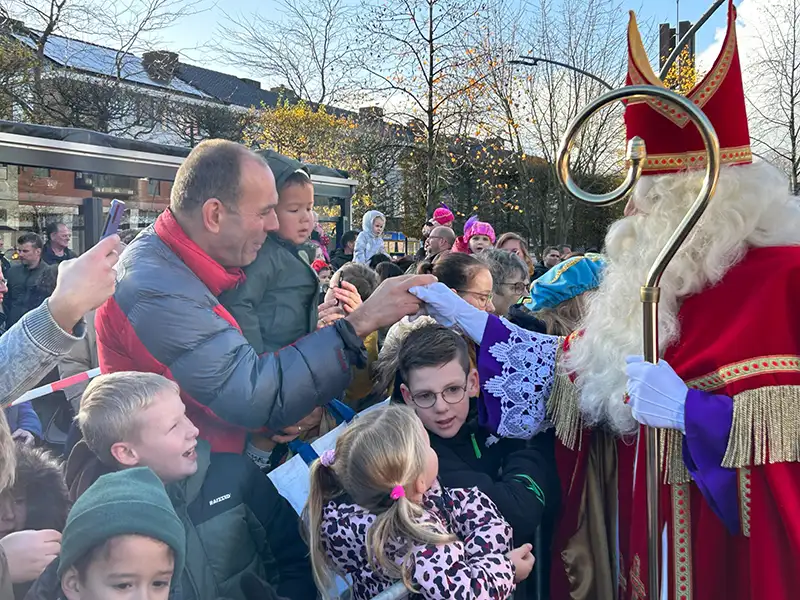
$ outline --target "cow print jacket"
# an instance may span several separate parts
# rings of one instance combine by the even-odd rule
[[[386,554],[399,565],[405,563],[411,565],[411,579],[415,592],[409,597],[436,600],[502,600],[510,597],[515,588],[513,564],[505,555],[512,547],[512,530],[489,498],[477,489],[445,489],[435,484],[423,498],[424,520],[432,524],[439,524],[459,538],[455,542],[439,545],[410,545],[399,540],[390,541]],[[367,555],[366,533],[376,516],[344,498],[328,502],[323,511],[322,542],[329,560],[337,571],[348,575],[352,582],[353,600],[368,600],[394,584],[392,580],[371,565]]]

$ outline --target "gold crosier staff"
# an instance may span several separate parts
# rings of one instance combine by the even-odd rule
[[[620,100],[645,101],[649,96],[678,106],[686,112],[701,134],[707,153],[705,177],[699,195],[652,265],[640,293],[643,306],[643,352],[645,360],[655,364],[659,355],[658,332],[658,305],[660,293],[659,284],[663,273],[678,250],[705,211],[718,183],[720,164],[720,150],[718,137],[710,121],[696,105],[685,97],[666,88],[647,85],[632,85],[608,92],[587,105],[570,124],[559,149],[557,167],[559,180],[570,195],[588,204],[605,206],[627,198],[640,178],[646,154],[645,142],[637,136],[629,141],[627,149],[628,172],[624,181],[617,189],[605,194],[587,193],[576,184],[569,171],[569,156],[578,131],[593,113],[609,104]],[[659,480],[660,464],[658,452],[658,429],[647,427],[646,435],[649,570],[648,579],[651,597],[660,597],[659,572],[660,567],[659,498]]]

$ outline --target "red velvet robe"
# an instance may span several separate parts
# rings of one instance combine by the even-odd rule
[[[664,357],[690,387],[733,398],[735,420],[731,438],[749,440],[766,449],[766,460],[759,460],[750,452],[739,452],[739,492],[740,526],[738,533],[730,534],[693,482],[662,485],[660,510],[662,524],[668,531],[667,555],[669,600],[788,600],[800,597],[800,462],[800,344],[800,247],[754,249],[715,286],[685,300],[680,309],[681,335],[679,343],[669,348]],[[619,529],[621,562],[620,597],[626,600],[660,597],[648,591],[647,514],[645,471],[645,443],[640,444],[633,495],[629,493],[632,478],[629,446],[619,446]],[[560,451],[560,475],[569,479],[574,495],[586,453],[585,446],[572,458]],[[555,548],[557,553],[575,524],[574,503],[567,502]],[[554,574],[553,599],[560,600],[570,598],[561,573]],[[737,414],[746,401],[754,404],[756,412]],[[778,446],[779,429],[784,443]]]

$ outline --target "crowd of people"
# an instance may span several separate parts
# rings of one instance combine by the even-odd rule
[[[800,491],[800,365],[793,292],[800,261],[800,205],[780,171],[750,156],[731,2],[727,34],[701,106],[719,131],[723,163],[716,196],[662,278],[658,364],[644,362],[639,286],[699,191],[704,172],[677,166],[705,151],[699,136],[688,134],[669,107],[639,101],[626,106],[628,137],[641,136],[658,159],[649,160],[620,220],[609,229],[603,253],[550,246],[537,258],[523,237],[473,217],[460,226],[447,206],[436,208],[422,230],[423,246],[415,256],[390,257],[383,243],[386,215],[368,210],[360,232],[345,232],[334,250],[314,211],[313,181],[303,164],[270,152],[258,154],[234,142],[211,139],[196,146],[177,172],[168,209],[143,231],[110,236],[77,257],[68,252],[69,230],[56,222],[47,229],[47,243],[33,233],[20,236],[14,261],[0,261],[5,325],[0,346],[0,600],[152,600],[371,599],[400,586],[410,598],[481,600],[700,599],[791,600],[800,584],[800,527],[796,509]],[[102,374],[73,388],[61,401],[66,420],[45,411],[43,401],[14,402],[41,382],[98,367]],[[646,449],[641,432],[659,430],[659,539],[649,539]],[[308,465],[304,507],[300,515],[272,478],[299,457]],[[653,80],[634,19],[629,28],[629,81]],[[650,589],[650,567],[659,571],[661,590]]]
[[[479,378],[475,344],[426,315],[402,329],[424,304],[411,290],[439,281],[480,310],[506,317],[512,307],[525,309],[534,262],[522,237],[506,234],[497,250],[492,225],[472,219],[457,237],[452,212],[440,207],[423,229],[423,254],[415,257],[389,257],[381,240],[386,218],[376,210],[365,213],[362,232],[345,232],[333,253],[314,213],[314,186],[303,164],[271,152],[261,156],[231,142],[209,141],[198,145],[176,175],[170,206],[149,229],[108,238],[78,258],[71,252],[64,223],[49,224],[47,244],[35,233],[23,234],[0,283],[6,318],[1,355],[28,369],[5,369],[2,398],[5,406],[34,386],[100,367],[104,375],[63,390],[61,436],[46,435],[55,417],[42,409],[42,399],[7,406],[0,525],[4,593],[19,599],[99,598],[107,589],[154,589],[173,598],[313,598],[329,581],[329,567],[334,541],[323,542],[313,531],[325,518],[313,503],[331,491],[312,483],[305,536],[298,516],[266,475],[346,418],[391,398],[393,403],[355,420],[340,443],[363,433],[398,447],[388,466],[371,465],[403,490],[389,507],[379,493],[370,501],[399,512],[385,517],[384,540],[362,540],[364,557],[391,540],[398,552],[365,578],[361,559],[336,569],[351,574],[354,597],[370,597],[408,574],[391,564],[402,563],[405,544],[396,539],[409,527],[420,544],[443,543],[442,562],[459,553],[466,565],[456,571],[431,564],[430,594],[446,596],[474,586],[479,573],[487,593],[535,598],[534,586],[525,583],[533,567],[532,543],[543,522],[552,530],[560,493],[553,465],[554,437],[545,433],[529,441],[505,439],[495,442],[478,423]],[[429,506],[440,534],[410,524],[424,512],[419,506]],[[374,461],[387,452],[370,444],[363,450],[354,449],[353,460]],[[503,542],[456,545],[488,531],[503,532]],[[456,526],[456,510],[485,515]],[[355,499],[371,492],[364,472]],[[441,458],[440,466],[430,465],[433,450]]]

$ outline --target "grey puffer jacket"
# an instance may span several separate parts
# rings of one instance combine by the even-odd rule
[[[349,323],[344,320],[314,333],[275,353],[259,356],[216,297],[236,284],[235,270],[227,270],[212,259],[185,234],[169,211],[165,211],[151,227],[141,232],[123,253],[119,261],[116,293],[97,312],[95,322],[100,366],[103,372],[134,371],[160,373],[178,383],[189,417],[200,430],[201,437],[209,441],[214,452],[243,452],[248,431],[265,427],[276,430],[299,421],[315,408],[339,396],[351,381],[351,365],[366,362],[364,346]]]

